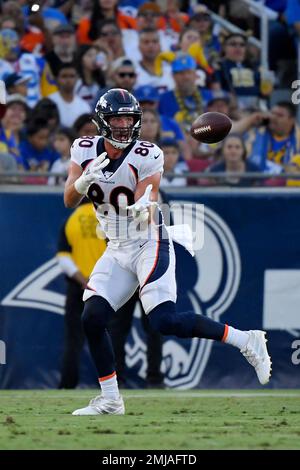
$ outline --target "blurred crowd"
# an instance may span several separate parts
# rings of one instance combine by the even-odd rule
[[[290,98],[292,81],[297,78],[297,43],[300,32],[300,2],[287,0],[268,0],[266,5],[278,13],[277,19],[270,21],[268,58],[271,69],[263,68],[260,62],[260,51],[248,38],[252,36],[260,39],[260,19],[251,13],[244,1],[122,0],[61,0],[37,1],[10,0],[0,2],[0,78],[6,86],[0,89],[0,104],[6,93],[6,106],[0,105],[0,173],[22,171],[21,183],[59,185],[64,183],[69,163],[71,144],[75,138],[86,135],[97,135],[97,129],[92,120],[96,102],[108,89],[118,87],[126,89],[136,96],[143,110],[143,121],[141,139],[157,143],[165,152],[164,186],[207,185],[225,184],[232,186],[273,185],[298,185],[300,180],[283,178],[284,172],[293,173],[300,172],[300,129],[297,120],[297,109]],[[206,111],[217,111],[229,115],[233,123],[232,131],[222,143],[210,145],[199,143],[189,135],[190,127],[195,118]],[[230,32],[213,19],[214,12],[239,27],[243,32]],[[255,177],[255,173],[265,173],[273,176],[264,180]],[[37,172],[53,172],[51,177],[36,177]],[[251,172],[250,178],[242,179],[233,174]],[[194,177],[183,177],[186,172],[195,173]],[[217,174],[229,172],[229,176],[219,178]],[[206,173],[199,178],[198,172]]]

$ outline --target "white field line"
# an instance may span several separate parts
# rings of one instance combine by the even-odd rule
[[[300,398],[300,392],[273,392],[237,392],[225,391],[219,392],[186,392],[182,391],[178,392],[162,391],[157,392],[149,391],[144,391],[140,393],[137,391],[130,392],[130,391],[121,390],[121,393],[125,399],[164,398],[170,399],[171,398],[177,399],[196,398],[265,398],[275,397],[286,398],[290,397],[293,398]],[[79,389],[77,394],[75,391],[65,395],[63,391],[52,396],[51,390],[49,394],[44,390],[31,390],[27,392],[5,391],[6,392],[0,391],[0,400],[4,398],[19,399],[33,398],[35,396],[39,399],[53,399],[57,400],[64,399],[82,399],[86,398],[88,399],[100,392],[92,390],[89,392],[85,391],[83,392]]]

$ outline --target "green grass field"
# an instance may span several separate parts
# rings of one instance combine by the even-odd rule
[[[205,449],[300,449],[300,391],[197,391],[156,391],[126,390],[122,392],[125,399],[126,416],[74,417],[70,413],[75,409],[86,405],[90,399],[98,393],[93,390],[53,391],[0,391],[1,408],[0,413],[0,449],[79,449],[132,450],[143,449],[147,450],[174,449],[182,450]]]

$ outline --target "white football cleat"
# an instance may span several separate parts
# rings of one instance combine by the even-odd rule
[[[263,385],[268,384],[271,374],[271,359],[268,353],[266,345],[267,340],[265,339],[266,332],[259,330],[249,330],[248,332],[250,336],[248,342],[244,348],[240,350],[240,351],[251,365],[254,367],[258,377],[259,382]]]
[[[104,414],[125,415],[125,409],[123,399],[121,395],[117,400],[107,399],[100,395],[90,401],[89,405],[87,407],[75,410],[72,414],[77,416],[82,415],[100,415]]]

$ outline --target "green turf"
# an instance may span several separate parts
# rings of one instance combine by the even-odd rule
[[[170,391],[139,391],[131,390],[123,391],[126,408],[126,416],[74,417],[70,413],[75,409],[86,405],[95,394],[94,390],[54,391],[0,391],[0,449],[131,449],[178,449],[182,450],[203,449],[300,449],[300,391],[278,391],[242,392],[192,391],[188,392]]]

